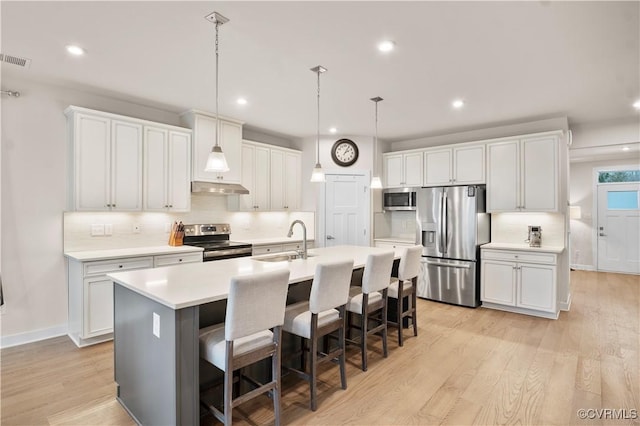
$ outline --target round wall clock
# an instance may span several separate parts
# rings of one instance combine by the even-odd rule
[[[359,150],[356,144],[352,140],[348,139],[338,139],[333,145],[331,151],[331,156],[334,162],[338,165],[343,167],[347,167],[353,165],[357,161],[359,154]]]

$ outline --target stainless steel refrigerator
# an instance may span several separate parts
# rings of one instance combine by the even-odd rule
[[[480,305],[480,277],[479,246],[490,241],[490,222],[485,205],[485,186],[450,186],[444,187],[421,188],[417,195],[417,236],[423,247],[422,265],[424,274],[417,290],[419,297],[465,306],[475,307]]]

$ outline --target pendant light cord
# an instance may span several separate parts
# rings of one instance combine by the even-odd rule
[[[219,113],[218,100],[219,96],[218,91],[219,67],[219,26],[221,25],[218,19],[215,24],[215,28],[216,32],[215,35],[215,72],[216,76],[215,81],[215,89],[216,93],[215,97],[216,105],[216,136],[215,147],[219,146],[219,141],[220,137],[219,130]]]
[[[320,75],[321,73],[319,69],[317,72],[317,147],[316,164],[319,164],[319,149],[320,129]]]
[[[374,177],[377,176],[377,151],[378,129],[378,101],[375,101],[375,129],[374,148],[374,152],[373,157],[374,161],[373,168],[374,173]]]

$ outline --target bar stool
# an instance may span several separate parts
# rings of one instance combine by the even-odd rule
[[[287,295],[289,276],[289,270],[278,270],[251,275],[234,277],[231,281],[224,323],[201,329],[199,338],[200,357],[224,372],[224,402],[222,411],[201,399],[201,404],[209,410],[215,417],[226,425],[231,425],[233,408],[268,391],[272,396],[274,405],[275,423],[280,425],[281,361],[281,329],[283,322]],[[247,378],[256,388],[234,399],[233,390],[233,377],[234,371],[267,358],[271,358],[272,370],[272,380],[263,384]]]
[[[384,358],[388,357],[387,342],[387,290],[390,280],[394,257],[394,252],[384,252],[377,254],[370,254],[367,258],[362,281],[362,287],[351,287],[347,305],[348,317],[348,327],[353,328],[358,328],[360,332],[359,341],[348,339],[348,343],[360,346],[362,358],[362,370],[367,372],[367,337],[371,334],[381,334]],[[361,315],[361,326],[352,325],[351,320],[352,314]],[[370,319],[377,322],[376,326],[369,328]]]
[[[413,326],[414,336],[418,335],[417,324],[417,312],[416,305],[417,299],[416,295],[417,283],[417,279],[420,269],[420,261],[422,253],[422,246],[415,246],[404,249],[400,262],[398,270],[398,278],[392,278],[388,291],[388,297],[395,300],[397,313],[395,321],[388,321],[389,325],[397,328],[398,332],[398,342],[399,346],[403,346],[403,319],[406,317],[411,317]],[[403,311],[403,302],[405,298],[410,298],[407,303],[408,309]],[[402,281],[402,287],[399,286]],[[395,303],[391,300],[390,303]]]
[[[287,306],[283,327],[284,331],[302,337],[301,370],[287,368],[310,383],[310,405],[312,412],[317,410],[317,370],[318,364],[330,361],[339,363],[342,389],[346,389],[345,350],[345,310],[353,268],[353,260],[318,264],[316,268],[309,300],[296,303]],[[330,352],[326,347],[327,353],[318,353],[318,338],[325,336],[338,330],[338,347]],[[310,347],[309,373],[306,370],[305,356],[305,344],[308,339]]]

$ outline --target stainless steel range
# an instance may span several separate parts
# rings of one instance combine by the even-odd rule
[[[234,242],[229,240],[231,231],[229,224],[194,224],[190,225],[185,225],[183,244],[204,248],[203,257],[203,262],[234,258],[252,256],[252,244],[239,242]]]

